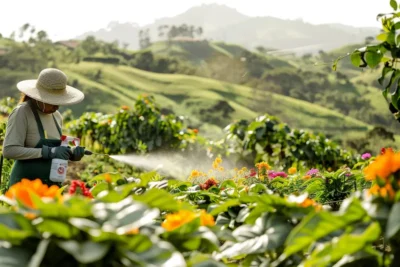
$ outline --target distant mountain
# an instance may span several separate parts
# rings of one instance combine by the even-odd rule
[[[301,20],[287,20],[271,17],[255,17],[239,23],[230,25],[208,33],[208,37],[213,39],[245,46],[251,48],[262,46],[276,48],[280,50],[288,50],[302,54],[306,53],[315,52],[319,50],[329,50],[349,44],[363,42],[367,36],[374,36],[378,33],[378,29],[362,28],[357,28],[350,26],[334,24],[328,24],[316,25],[305,22]]]
[[[87,32],[77,37],[76,39],[85,39],[86,37],[91,35],[96,37],[96,38],[107,42],[111,42],[118,41],[121,45],[125,44],[129,44],[129,48],[138,49],[138,36],[140,29],[139,25],[134,23],[121,23],[113,21],[109,23],[109,25],[105,28],[94,31]]]
[[[168,18],[164,18],[156,20],[154,24],[148,25],[144,27],[149,28],[157,27],[160,25],[179,25],[185,23],[191,25],[199,26],[203,27],[206,32],[214,31],[227,26],[239,23],[248,19],[249,17],[240,13],[237,10],[224,5],[214,4],[203,5],[191,8],[185,12],[181,14],[174,17]]]
[[[162,25],[178,25],[185,24],[203,27],[204,31],[203,38],[243,45],[247,48],[252,49],[258,46],[262,46],[270,48],[276,48],[280,50],[287,50],[302,53],[316,52],[319,50],[328,50],[352,43],[364,41],[367,36],[375,36],[379,30],[372,28],[360,28],[339,24],[328,24],[316,25],[305,22],[301,20],[287,20],[271,17],[249,17],[228,6],[215,4],[203,5],[191,8],[185,12],[174,17],[164,18],[158,19],[152,24],[142,27],[150,30],[151,37],[153,41],[160,40],[158,36],[158,27]],[[131,49],[138,49],[139,45],[138,34],[141,28],[136,24],[112,22],[106,29],[84,33],[76,39],[82,39],[89,35],[93,35],[99,39],[106,41],[112,41],[117,40],[121,43],[128,43]]]

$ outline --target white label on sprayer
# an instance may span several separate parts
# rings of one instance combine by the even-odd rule
[[[68,165],[68,160],[58,159],[53,159],[52,162],[50,172],[50,177],[49,177],[52,182],[64,182],[66,176]]]

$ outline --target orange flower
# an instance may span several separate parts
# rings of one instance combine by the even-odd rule
[[[222,163],[222,159],[219,157],[217,157],[212,164],[212,168],[216,170],[218,169],[220,164]]]
[[[297,171],[298,170],[294,167],[292,167],[288,169],[288,173],[292,175],[293,173],[294,175]]]
[[[59,186],[53,185],[50,187],[42,183],[40,179],[33,180],[23,179],[21,181],[11,186],[5,195],[8,198],[17,200],[21,202],[25,205],[31,208],[36,208],[31,195],[36,195],[41,198],[57,198],[61,199],[61,194],[59,191]]]
[[[196,217],[194,213],[190,211],[184,210],[182,210],[176,213],[166,215],[166,220],[162,223],[162,227],[168,231],[170,231],[174,230],[187,223],[191,221]]]
[[[384,198],[388,198],[387,197],[391,200],[393,200],[395,196],[395,193],[390,183],[388,183],[383,187],[381,187],[377,184],[373,185],[367,192],[368,195],[372,195],[379,196]]]
[[[189,175],[192,177],[196,177],[200,175],[199,171],[195,170],[192,170],[191,174]]]
[[[207,214],[205,210],[202,210],[200,214],[201,225],[204,226],[214,226],[215,224],[214,217],[212,215],[208,214]]]
[[[191,180],[197,177],[203,176],[207,175],[206,174],[197,170],[192,170],[192,171],[189,177],[189,180]]]
[[[311,176],[310,175],[306,175],[302,177],[304,178],[303,179],[307,180],[311,179]]]
[[[199,130],[197,129],[193,129],[193,132],[196,134],[198,134]]]
[[[124,105],[120,108],[123,110],[125,110],[125,111],[130,109],[128,106]]]
[[[168,231],[171,231],[176,229],[187,223],[188,223],[197,218],[200,218],[200,222],[202,226],[213,226],[216,224],[212,215],[208,214],[203,210],[199,213],[197,214],[191,211],[183,210],[182,210],[176,213],[166,215],[166,218],[162,224],[162,227]]]
[[[400,153],[395,153],[391,150],[385,150],[387,151],[383,154],[377,156],[374,162],[373,162],[364,169],[364,172],[366,180],[374,180],[378,177],[382,178],[383,179],[387,179],[391,174],[396,172],[396,171],[400,170]]]
[[[268,163],[264,162],[259,162],[261,163],[257,163],[255,166],[260,170],[262,170],[264,167],[266,170],[270,170],[271,168],[271,167]]]
[[[38,216],[34,213],[33,213],[27,212],[29,213],[25,213],[24,216],[25,217],[30,220],[32,220],[36,218]]]
[[[135,235],[139,233],[139,228],[135,227],[125,233],[127,235]]]
[[[320,210],[321,208],[322,207],[313,200],[314,199],[306,198],[301,204],[300,202],[300,206],[304,208],[311,207],[309,206],[314,206],[316,210]]]
[[[112,181],[112,179],[109,173],[107,173],[103,176],[105,176],[105,180],[107,183],[111,183]]]

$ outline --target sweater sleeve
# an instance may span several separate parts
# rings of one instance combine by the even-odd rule
[[[41,148],[31,148],[25,147],[25,143],[28,126],[28,121],[27,116],[24,109],[21,109],[21,107],[18,107],[13,110],[9,116],[7,124],[6,133],[3,146],[3,154],[5,158],[17,160],[37,159],[42,157]]]

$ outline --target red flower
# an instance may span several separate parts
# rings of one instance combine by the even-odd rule
[[[217,181],[213,178],[208,179],[205,183],[201,184],[200,183],[200,188],[203,190],[207,190],[213,186],[214,186],[218,185]]]
[[[253,168],[249,170],[251,171],[250,172],[249,175],[245,176],[245,178],[255,177],[257,175],[257,171]]]
[[[90,198],[94,198],[93,197],[91,193],[87,187],[86,189],[85,183],[82,181],[76,180],[72,180],[71,185],[69,190],[69,194],[75,194],[77,189],[77,187],[81,189],[80,190],[82,194],[83,195]]]

